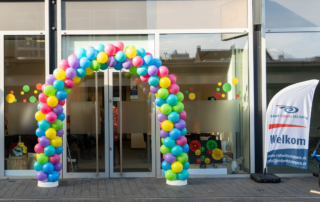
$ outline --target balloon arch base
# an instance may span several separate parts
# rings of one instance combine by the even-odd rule
[[[44,181],[38,181],[38,187],[47,188],[51,188],[60,186],[59,185],[59,181],[54,182]]]
[[[187,185],[187,180],[173,180],[175,181],[166,180],[166,184],[174,186],[183,186]]]

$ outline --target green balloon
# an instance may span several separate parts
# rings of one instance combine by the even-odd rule
[[[157,93],[159,98],[164,99],[165,99],[169,96],[169,92],[168,89],[164,88],[160,88]]]
[[[168,180],[172,181],[177,179],[177,174],[171,170],[167,170],[165,173],[165,178]]]
[[[231,91],[231,87],[232,89],[231,85],[232,84],[227,83],[223,84],[222,90],[223,89],[226,93],[227,92]]]
[[[65,87],[62,89],[66,91],[67,95],[71,92],[71,89],[69,89]]]
[[[63,128],[63,122],[61,120],[57,119],[55,122],[51,123],[51,127],[56,130],[59,130]]]
[[[177,161],[178,161],[183,164],[184,163],[188,162],[188,155],[187,154],[183,152],[181,155],[176,157]]]
[[[182,112],[184,109],[184,104],[182,102],[178,102],[177,104],[173,106],[173,111],[174,111],[178,113]]]
[[[48,96],[52,96],[55,95],[56,89],[51,85],[47,85],[44,89],[44,94]]]
[[[172,106],[170,106],[170,105],[166,103],[162,105],[161,108],[161,112],[166,115],[169,115],[172,111]]]
[[[163,145],[164,139],[164,138],[161,138],[161,142]]]
[[[129,72],[125,72],[124,76],[127,78],[131,78],[131,73]]]
[[[101,65],[97,60],[92,60],[90,64],[90,69],[94,71],[98,71],[100,69]]]
[[[166,147],[167,146],[163,145],[160,147],[160,152],[163,154],[171,153],[171,149]]]
[[[178,92],[176,95],[178,99],[178,102],[182,102],[184,100],[184,96],[182,92]]]
[[[30,89],[31,88],[27,85],[24,85],[23,87],[23,91],[28,92]]]
[[[137,75],[137,67],[133,66],[128,70],[131,72],[131,73],[135,75],[136,73]]]
[[[38,153],[37,161],[42,164],[47,163],[49,159],[49,157],[44,153],[40,153],[39,155]]]
[[[36,102],[36,97],[35,96],[31,96],[29,99],[30,102],[32,103]]]

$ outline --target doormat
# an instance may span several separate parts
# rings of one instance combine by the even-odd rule
[[[122,171],[125,172],[152,172],[147,168],[123,168]],[[120,172],[120,170],[121,169],[118,168],[114,169],[114,172]]]

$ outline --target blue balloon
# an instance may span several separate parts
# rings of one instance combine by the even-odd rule
[[[43,170],[43,164],[42,164],[37,161],[34,163],[34,168],[36,171],[40,171]]]
[[[136,49],[137,51],[137,56],[139,56],[143,58],[146,54],[146,53],[145,49],[141,48]]]
[[[137,68],[137,72],[139,76],[145,76],[147,74],[148,70],[148,68],[146,66],[142,65],[141,66]]]
[[[123,68],[122,63],[118,62],[117,63],[114,67],[114,69],[119,70],[121,70]]]
[[[158,97],[155,99],[155,104],[159,107],[160,107],[167,102],[166,101],[165,99],[162,99]]]
[[[95,47],[95,49],[99,52],[97,53],[101,52],[105,52],[104,51],[105,46],[102,44],[97,44]]]
[[[50,174],[48,174],[48,180],[51,182],[55,182],[59,180],[59,173],[56,171],[54,171]]]
[[[147,55],[143,57],[143,62],[144,60],[143,64],[147,66],[153,65],[153,57],[151,55]]]
[[[41,129],[45,131],[50,128],[51,124],[45,119],[43,121],[42,119],[39,123],[40,130]]]
[[[90,59],[86,57],[82,57],[80,60],[80,67],[85,69],[89,67],[90,65]]]
[[[82,68],[77,68],[76,71],[76,75],[80,78],[82,78],[86,76],[86,69]]]
[[[62,90],[64,87],[64,82],[61,80],[55,80],[53,83],[53,87],[57,90]]]
[[[100,71],[101,70],[106,70],[108,67],[107,63],[101,63]]]
[[[184,144],[186,145],[182,146],[182,150],[185,154],[186,153],[189,151],[189,145],[188,144]]]
[[[67,94],[65,90],[58,90],[57,92],[56,90],[55,96],[56,96],[58,100],[65,100],[67,98]]]
[[[37,107],[38,111],[40,111],[41,107],[42,104],[44,104],[40,102]]]
[[[77,49],[75,54],[78,59],[80,59],[84,57],[86,57],[86,50],[83,48],[79,48]]]
[[[162,169],[167,170],[171,169],[171,164],[165,161],[164,161],[161,163]]]
[[[171,153],[176,156],[178,156],[182,154],[183,150],[181,146],[177,145],[176,145],[171,149]]]
[[[126,57],[125,53],[122,51],[118,51],[115,56],[115,58],[117,61],[117,62],[121,63],[125,61]]]
[[[40,129],[42,128],[37,128],[36,131],[37,138],[38,136],[39,138],[43,136],[45,136],[45,130]]]
[[[163,170],[163,174],[162,172],[163,176],[165,176],[165,172],[168,170]]]
[[[187,133],[187,129],[185,128],[181,130],[181,135],[185,136]]]
[[[97,53],[97,52],[93,47],[92,49],[91,47],[87,49],[86,55],[88,59],[92,60],[96,59]]]
[[[37,124],[38,128],[40,125],[38,121]]]
[[[58,115],[57,114],[57,119],[62,120],[60,121],[64,121],[65,117],[65,115],[66,114],[62,113]]]
[[[44,164],[43,167],[43,171],[48,174],[51,174],[54,170],[54,165],[50,162],[48,162]]]
[[[51,145],[46,146],[44,149],[44,153],[48,156],[52,156],[55,152],[55,148]]]
[[[168,148],[170,148],[174,147],[175,143],[175,140],[174,139],[170,137],[166,137],[164,140],[163,144]]]
[[[188,162],[181,164],[183,165],[183,169],[186,170],[188,170],[190,167],[190,163]]]
[[[63,147],[61,146],[56,148],[55,149],[55,153],[59,155],[62,154],[63,151]]]
[[[153,65],[154,65],[159,68],[162,64],[162,61],[158,58],[154,58],[153,61]]]
[[[173,128],[169,133],[170,137],[175,140],[179,138],[181,135],[181,133],[179,129],[175,128]]]
[[[174,123],[178,122],[180,117],[178,113],[176,112],[172,112],[168,115],[168,119],[173,123]]]
[[[151,76],[150,78],[149,76],[148,82],[150,86],[157,86],[159,84],[159,80],[160,80],[158,76]]]
[[[181,172],[177,174],[178,179],[182,180],[183,181],[188,179],[189,177],[189,172],[186,170],[182,170]]]
[[[173,94],[170,94],[166,99],[167,103],[172,106],[177,104],[178,100],[177,96]]]

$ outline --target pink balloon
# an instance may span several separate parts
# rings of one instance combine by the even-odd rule
[[[184,146],[187,142],[187,138],[186,137],[181,135],[177,140],[176,138],[176,144],[180,146]]]
[[[140,67],[143,63],[143,59],[139,56],[135,56],[132,60],[132,64],[137,67]]]
[[[171,84],[175,84],[177,79],[174,75],[171,74],[167,76],[171,81]]]
[[[57,117],[57,115],[53,112],[49,112],[46,116],[46,120],[50,123],[52,123],[56,121]]]
[[[179,86],[176,84],[170,84],[172,85],[168,87],[169,93],[172,94],[177,94],[179,91]]]
[[[73,79],[65,79],[64,82],[65,87],[70,89],[74,86],[74,82]]]
[[[140,78],[139,77],[135,77],[134,82],[136,85],[140,85],[142,82]]]
[[[183,120],[187,117],[187,114],[184,110],[179,113],[179,118]]]
[[[141,81],[146,82],[148,82],[148,80],[150,76],[147,74],[144,76],[140,76]]]
[[[39,143],[40,139],[39,136],[37,140],[38,140]]]
[[[150,52],[146,52],[146,56],[147,55],[153,56]]]
[[[53,155],[49,157],[49,161],[53,164],[56,164],[60,162],[60,156],[59,155],[55,153],[54,155],[53,153]]]
[[[124,44],[123,43],[118,41],[119,42],[115,42],[114,46],[116,47],[121,51],[125,50],[124,49]]]
[[[42,103],[46,104],[47,102],[48,95],[47,97],[44,93],[40,93],[38,97],[39,101]]]
[[[44,88],[48,85],[50,84],[45,84],[43,85],[42,86],[42,90],[44,93]]]
[[[69,61],[71,57],[76,57],[76,55],[75,54],[71,54],[70,56],[69,54],[68,61]]]
[[[109,43],[110,44],[105,45],[105,46],[104,50],[107,55],[109,56],[113,56],[114,55],[116,50],[114,45]]]
[[[167,67],[165,66],[160,66],[158,72],[160,77],[166,77],[168,75],[169,71]]]
[[[49,104],[43,103],[40,108],[40,111],[44,114],[49,114],[47,113],[51,112],[52,108],[48,105]]]
[[[58,103],[59,105],[64,106],[65,102],[65,100],[59,100]]]
[[[67,60],[64,59],[60,61],[59,64],[59,68],[65,70],[69,67],[70,67]]]
[[[37,154],[44,153],[44,148],[46,147],[41,146],[39,143],[35,145],[34,150]]]

